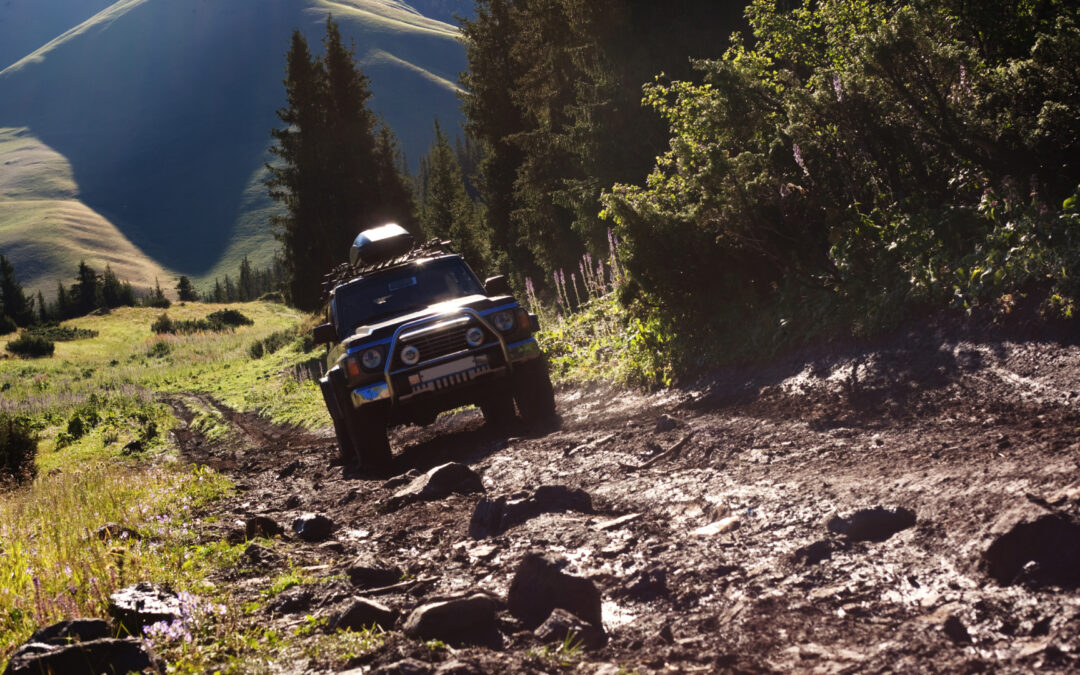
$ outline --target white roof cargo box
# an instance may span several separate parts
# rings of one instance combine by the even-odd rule
[[[349,262],[353,267],[376,264],[402,256],[409,252],[413,246],[413,236],[402,227],[394,223],[389,223],[382,226],[365,230],[356,237],[350,249]]]

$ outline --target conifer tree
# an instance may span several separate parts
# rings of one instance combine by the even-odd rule
[[[176,289],[178,294],[178,298],[180,302],[197,301],[198,299],[198,294],[195,290],[190,280],[185,274],[179,277]]]
[[[62,320],[70,318],[75,314],[70,292],[65,287],[61,281],[58,281],[58,285],[57,289],[54,318],[57,320]]]
[[[278,159],[267,167],[271,175],[267,181],[271,197],[285,206],[287,212],[273,221],[287,273],[287,289],[290,302],[303,309],[315,309],[320,302],[322,276],[346,258],[349,245],[360,230],[391,220],[407,225],[411,220],[412,199],[402,199],[408,189],[386,189],[388,173],[379,158],[393,160],[392,143],[376,141],[377,117],[366,107],[370,96],[369,83],[356,64],[353,51],[344,44],[336,23],[328,16],[323,58],[313,57],[302,34],[294,32],[286,66],[286,106],[277,113],[285,127],[271,132],[276,142],[271,151]]]
[[[5,256],[0,255],[0,308],[0,315],[5,315],[9,317],[19,326],[28,326],[34,322],[33,303],[26,296],[21,286],[16,280],[14,266]]]
[[[39,322],[43,324],[48,322],[49,318],[49,313],[43,293],[39,289],[37,296],[37,309]]]
[[[80,261],[76,282],[72,288],[74,307],[77,316],[87,315],[103,305],[101,281],[96,272],[84,261]]]

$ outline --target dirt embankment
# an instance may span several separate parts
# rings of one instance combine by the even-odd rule
[[[354,475],[333,464],[333,437],[271,427],[252,415],[230,414],[243,443],[211,444],[181,431],[187,456],[231,473],[242,491],[226,508],[227,524],[265,515],[287,527],[304,512],[324,513],[333,523],[327,540],[309,543],[290,535],[275,548],[282,557],[234,571],[236,593],[254,596],[285,558],[320,575],[352,578],[296,591],[267,610],[266,619],[290,627],[309,614],[334,618],[356,597],[375,598],[398,614],[398,630],[414,609],[434,601],[486,594],[497,614],[485,645],[442,651],[392,633],[383,649],[350,665],[402,673],[401,659],[434,672],[552,671],[571,666],[587,672],[846,671],[1077,671],[1080,659],[1080,347],[1050,341],[961,338],[926,331],[877,345],[800,354],[774,366],[722,373],[699,386],[648,395],[607,388],[559,392],[560,428],[544,431],[489,428],[477,410],[443,417],[432,427],[399,429],[393,436],[395,464],[388,476]],[[604,646],[572,653],[565,664],[507,604],[516,570],[531,551],[561,562],[564,573],[586,579],[599,591]],[[449,461],[468,466],[481,478],[483,492],[452,493],[429,500],[402,497],[411,479]],[[398,576],[374,585],[361,571],[381,567]],[[324,670],[328,663],[292,663],[297,669]]]

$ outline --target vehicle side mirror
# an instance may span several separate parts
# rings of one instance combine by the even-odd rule
[[[509,283],[505,275],[501,275],[486,278],[484,284],[485,290],[488,296],[507,295],[511,294]]]
[[[336,342],[338,338],[335,327],[330,323],[325,323],[315,327],[312,332],[313,337],[315,344],[324,344]]]

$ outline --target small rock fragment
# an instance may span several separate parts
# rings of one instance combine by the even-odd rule
[[[585,491],[560,485],[545,485],[537,488],[532,495],[511,499],[500,497],[496,499],[482,498],[475,507],[469,526],[469,533],[475,540],[497,535],[546,513],[561,513],[572,511],[588,514],[593,512],[591,498]]]
[[[479,475],[463,464],[451,462],[436,467],[419,476],[380,505],[379,510],[385,512],[395,511],[408,504],[418,501],[432,501],[444,498],[453,493],[464,494],[483,492],[484,488],[482,480]]]
[[[915,526],[916,517],[914,512],[902,507],[887,509],[881,506],[870,509],[864,509],[857,511],[847,518],[835,516],[828,521],[827,526],[830,531],[846,536],[850,541],[866,541],[881,542],[886,540],[899,531]]]
[[[243,554],[244,559],[253,567],[260,568],[273,568],[282,565],[283,561],[281,556],[272,550],[255,543],[252,543],[248,545]]]
[[[109,601],[109,612],[125,632],[130,635],[141,636],[144,627],[159,622],[171,622],[182,617],[180,598],[166,586],[148,582],[141,582],[134,585],[123,588],[111,594]]]
[[[607,643],[607,636],[602,628],[586,622],[566,610],[559,608],[555,608],[544,622],[534,631],[534,635],[543,642],[548,643],[569,641],[570,644],[580,643],[586,649],[598,649]]]
[[[359,631],[377,626],[386,632],[392,629],[398,615],[396,611],[381,603],[374,600],[361,598],[354,598],[342,611],[334,616],[330,624],[332,628],[339,630],[345,629]]]
[[[674,418],[666,414],[662,414],[657,420],[655,427],[656,432],[661,433],[673,430],[677,427],[677,423]]]
[[[296,473],[297,470],[301,468],[302,464],[299,460],[294,460],[281,469],[278,473],[278,478],[281,479],[289,477]]]
[[[285,533],[284,527],[279,524],[272,518],[265,516],[255,516],[245,520],[245,532],[248,539],[260,537],[270,538],[274,537],[281,536]]]
[[[954,615],[950,615],[945,621],[943,625],[943,629],[946,635],[956,644],[965,644],[971,642],[971,638],[967,629],[960,619]]]
[[[417,659],[408,658],[392,663],[383,665],[371,671],[371,675],[429,675],[432,671],[431,665]]]
[[[587,622],[598,626],[602,625],[601,598],[599,591],[591,581],[562,572],[558,563],[539,553],[532,553],[525,556],[519,565],[511,582],[508,597],[508,607],[511,614],[521,620],[527,628],[534,629],[540,625],[556,607],[565,609]]]
[[[401,580],[403,573],[399,567],[386,565],[379,561],[374,556],[366,555],[360,556],[349,565],[346,572],[352,584],[361,588],[374,588],[391,585]]]
[[[714,522],[691,531],[690,535],[697,536],[714,536],[732,531],[739,528],[741,524],[739,517],[733,515]]]
[[[294,614],[307,611],[311,606],[314,596],[313,592],[309,589],[301,586],[289,589],[275,596],[267,605],[267,611],[273,614]]]
[[[495,617],[495,602],[487,595],[478,593],[465,598],[431,603],[420,606],[411,613],[404,625],[403,631],[410,637],[427,640],[436,639],[455,644],[485,645],[490,644],[498,639]]]
[[[292,526],[293,532],[301,539],[308,542],[315,542],[325,540],[329,535],[333,527],[333,521],[322,514],[307,513],[300,516],[293,521]]]

